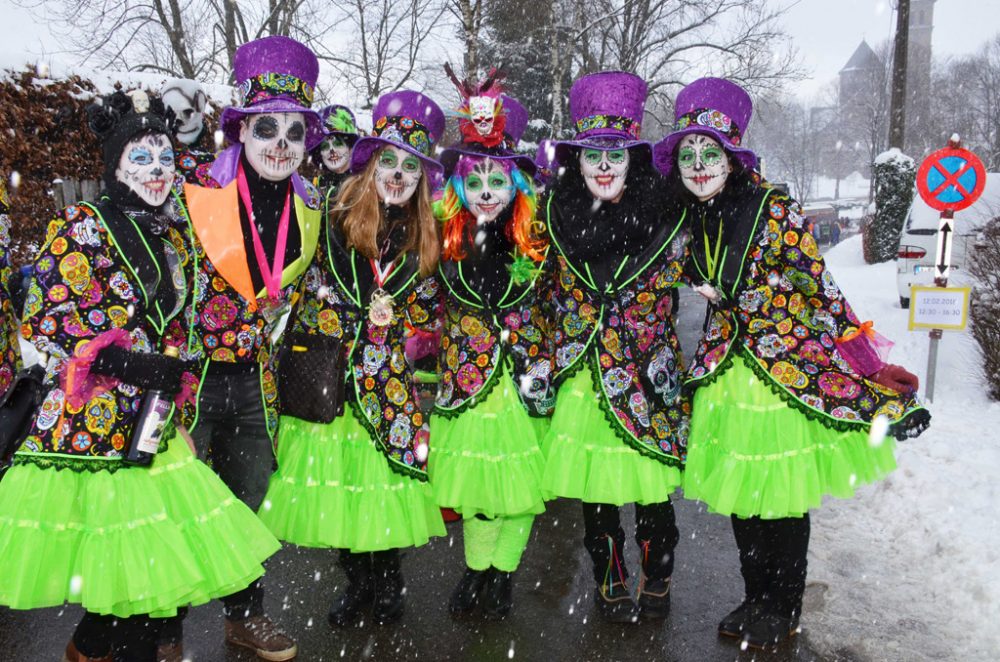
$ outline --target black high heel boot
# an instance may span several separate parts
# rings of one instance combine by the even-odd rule
[[[404,584],[401,571],[401,565],[398,550],[394,549],[372,553],[372,567],[374,594],[373,619],[380,624],[388,624],[396,622],[402,617],[404,609]]]
[[[501,571],[495,568],[490,568],[488,581],[485,588],[482,603],[484,615],[493,619],[502,619],[507,616],[513,606],[512,589],[512,579],[513,573]]]
[[[463,576],[453,592],[449,601],[449,612],[454,616],[464,615],[473,611],[477,602],[480,598],[489,578],[489,571],[479,571],[467,568]]]
[[[335,599],[329,610],[328,617],[329,624],[333,627],[345,627],[355,622],[363,612],[372,605],[375,597],[372,578],[372,569],[371,554],[367,553],[356,554],[341,549],[339,563],[344,570],[348,580],[348,585],[345,591]]]

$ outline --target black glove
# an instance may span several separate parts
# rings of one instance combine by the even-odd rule
[[[160,390],[170,397],[179,393],[182,387],[181,378],[185,371],[194,371],[195,362],[167,356],[162,354],[133,352],[114,345],[101,349],[91,368],[94,373],[114,377],[127,384],[144,389]]]

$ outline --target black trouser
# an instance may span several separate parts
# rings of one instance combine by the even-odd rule
[[[767,610],[789,619],[800,613],[807,572],[807,555],[810,531],[810,521],[807,513],[804,517],[767,520],[756,517],[743,519],[733,516],[732,521],[734,535],[739,550],[741,570],[744,579],[747,601],[764,603]]]
[[[584,544],[591,556],[595,581],[600,585],[606,582],[624,581],[628,574],[623,561],[625,534],[620,522],[620,507],[608,504],[584,503],[583,508],[585,529]],[[643,572],[649,580],[666,579],[672,575],[674,564],[674,553],[679,537],[673,504],[668,500],[663,502],[645,505],[636,504],[636,541],[639,546]]]
[[[87,657],[96,658],[108,656],[113,652],[116,662],[155,662],[157,639],[166,619],[154,619],[146,615],[138,615],[127,618],[118,618],[108,615],[98,615],[87,611],[77,626],[73,636],[74,643],[78,651]]]

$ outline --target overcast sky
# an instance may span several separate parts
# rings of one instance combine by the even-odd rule
[[[873,47],[890,37],[895,26],[891,0],[776,0],[777,5],[791,5],[785,19],[786,28],[799,52],[803,65],[812,77],[798,87],[800,95],[808,101],[833,80],[864,37]],[[937,0],[934,13],[933,49],[937,56],[952,56],[974,52],[991,37],[1000,32],[1000,0]],[[73,64],[65,55],[58,55],[60,41],[57,35],[50,34],[45,25],[34,20],[28,12],[16,6],[9,0],[0,0],[0,12],[5,30],[0,45],[0,66],[8,66],[28,60],[55,59],[67,64]]]

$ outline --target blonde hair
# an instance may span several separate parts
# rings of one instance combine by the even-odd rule
[[[363,171],[347,179],[342,186],[330,214],[332,223],[339,225],[345,235],[347,248],[354,248],[367,257],[378,258],[377,236],[384,223],[384,206],[378,197],[374,174],[381,150],[372,155]],[[408,220],[407,239],[403,251],[418,250],[421,277],[427,277],[434,273],[437,267],[441,250],[437,224],[433,210],[427,170],[422,167],[423,174],[417,185],[417,189],[406,205],[405,212]]]

